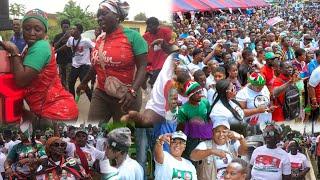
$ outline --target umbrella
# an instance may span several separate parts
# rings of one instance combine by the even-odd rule
[[[277,25],[276,24],[281,22],[285,20],[283,19],[278,16],[273,18],[272,18],[267,21],[266,23],[271,26]]]

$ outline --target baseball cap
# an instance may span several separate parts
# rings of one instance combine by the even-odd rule
[[[268,52],[266,53],[265,54],[265,59],[268,60],[276,58],[275,54],[272,52]]]
[[[187,136],[181,131],[177,131],[172,134],[172,139],[181,139],[185,141],[187,141]]]
[[[228,128],[229,129],[230,129],[230,125],[228,121],[224,120],[216,120],[213,125],[213,129],[214,129],[219,126],[224,126]]]

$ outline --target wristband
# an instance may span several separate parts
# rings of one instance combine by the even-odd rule
[[[21,57],[23,56],[19,53],[15,53],[13,54],[9,54],[8,57]]]
[[[128,92],[135,98],[137,97],[137,92],[132,88],[128,88]]]

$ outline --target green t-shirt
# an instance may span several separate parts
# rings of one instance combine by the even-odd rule
[[[124,33],[127,37],[132,46],[133,51],[135,56],[143,54],[146,54],[148,51],[148,45],[147,43],[139,33],[139,32],[136,31],[128,28],[123,28],[123,31]]]
[[[182,108],[179,108],[178,117],[178,122],[180,123],[184,123],[196,117],[199,117],[196,119],[199,119],[207,121],[208,117],[206,116],[209,114],[207,114],[210,109],[210,105],[208,100],[204,98],[202,98],[198,106],[191,105],[189,102],[187,102],[180,107]]]
[[[28,51],[25,57],[24,58],[23,65],[27,66],[36,70],[39,72],[42,70],[45,65],[47,65],[50,60],[51,56],[51,47],[48,41],[44,40],[38,40],[38,41],[34,43],[31,47],[28,48]]]
[[[12,147],[12,148],[7,157],[9,159],[13,161],[13,162],[17,162],[20,158],[21,159],[27,158],[33,155],[35,157],[41,158],[42,157],[46,157],[46,155],[45,150],[43,145],[38,143],[34,146],[30,145],[25,145],[21,143],[19,143]]]

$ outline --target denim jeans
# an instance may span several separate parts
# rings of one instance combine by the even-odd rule
[[[147,154],[149,147],[153,153],[154,140],[153,135],[153,128],[136,128],[135,131],[135,140],[137,152],[136,157],[137,162],[143,167],[144,171],[144,180],[147,180],[147,169],[146,165],[147,159]]]

